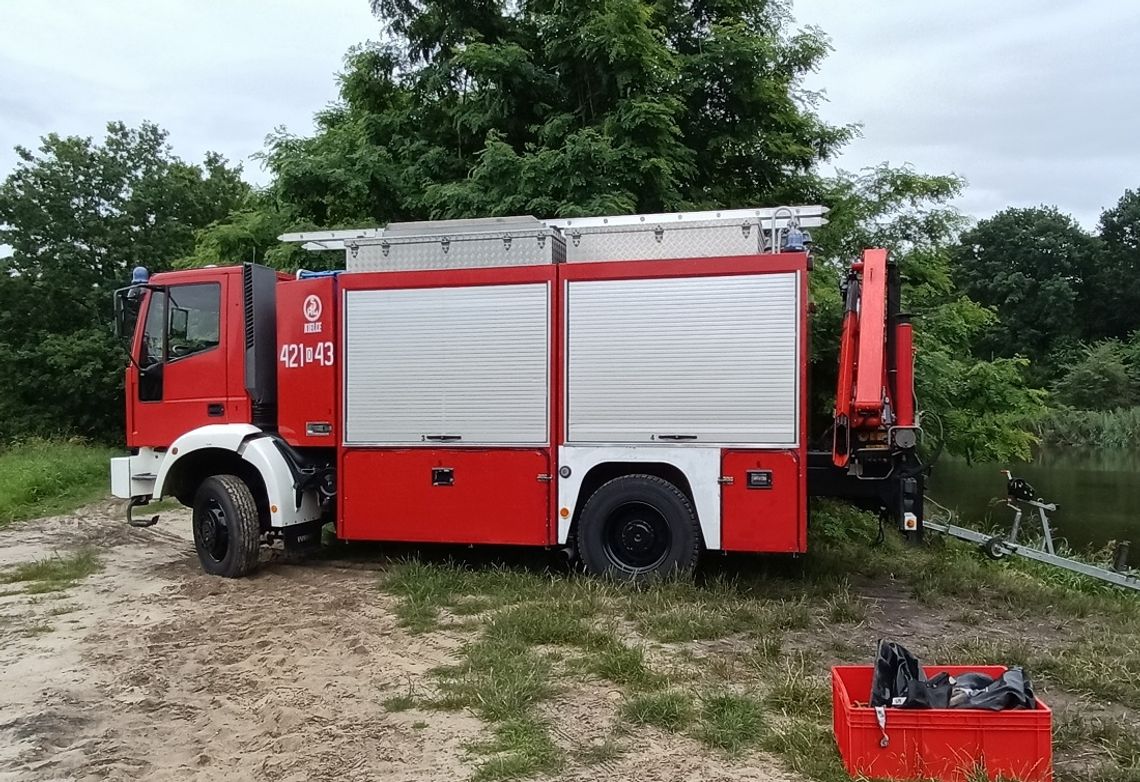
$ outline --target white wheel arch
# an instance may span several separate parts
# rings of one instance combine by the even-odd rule
[[[285,527],[319,519],[321,514],[315,490],[304,492],[298,506],[293,473],[287,460],[269,436],[265,436],[261,428],[248,424],[215,424],[198,428],[185,433],[175,440],[165,454],[155,479],[154,498],[161,498],[169,489],[168,480],[175,466],[188,455],[208,449],[217,449],[234,453],[257,470],[265,485],[270,512],[271,527]]]

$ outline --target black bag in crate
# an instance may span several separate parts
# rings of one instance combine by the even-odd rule
[[[870,703],[872,707],[920,708],[956,708],[998,710],[1017,708],[1035,709],[1036,700],[1028,677],[1020,667],[1010,668],[997,679],[979,672],[969,672],[953,676],[943,672],[928,680],[919,661],[903,645],[881,639],[878,644],[872,679]]]
[[[880,639],[873,672],[870,703],[872,707],[925,708],[946,708],[949,703],[950,692],[949,677],[942,673],[928,681],[918,660],[903,645]]]

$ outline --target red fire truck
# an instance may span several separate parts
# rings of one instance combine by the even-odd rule
[[[821,450],[809,450],[809,230],[826,222],[821,206],[539,221],[528,217],[390,224],[385,228],[286,235],[309,249],[344,252],[344,271],[288,275],[256,264],[136,275],[135,284],[116,292],[116,321],[132,356],[126,373],[127,441],[132,455],[111,460],[112,493],[128,501],[128,521],[139,527],[158,519],[133,517],[134,508],[170,496],[193,509],[194,544],[206,572],[235,578],[255,569],[263,543],[310,543],[330,521],[340,539],[566,547],[589,572],[633,578],[692,569],[703,551],[800,553],[807,549],[808,494],[839,496],[885,513],[910,535],[919,535],[923,481],[914,398],[910,324],[899,310],[898,275],[884,250],[869,250],[849,270],[834,423]]]

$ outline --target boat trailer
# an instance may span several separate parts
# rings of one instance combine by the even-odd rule
[[[1140,572],[1128,567],[1129,542],[1120,542],[1114,552],[1112,568],[1100,567],[1056,553],[1049,514],[1057,510],[1057,505],[1042,499],[1024,479],[1016,478],[1008,471],[1002,471],[1007,480],[1006,506],[1015,511],[1012,527],[1008,535],[993,535],[953,524],[954,512],[928,498],[926,502],[934,507],[941,518],[924,518],[923,527],[981,546],[983,552],[992,559],[999,560],[1011,554],[1020,556],[1087,576],[1119,586],[1140,591]],[[1026,507],[1037,514],[1041,526],[1041,545],[1037,546],[1021,542],[1019,538]]]

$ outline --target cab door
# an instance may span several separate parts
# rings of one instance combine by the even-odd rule
[[[135,361],[128,370],[128,444],[134,447],[148,446],[157,447],[169,446],[178,436],[192,429],[212,423],[230,422],[236,411],[231,399],[224,335],[229,327],[225,305],[227,278],[215,274],[213,278],[152,287],[141,315],[143,325],[135,345]]]

